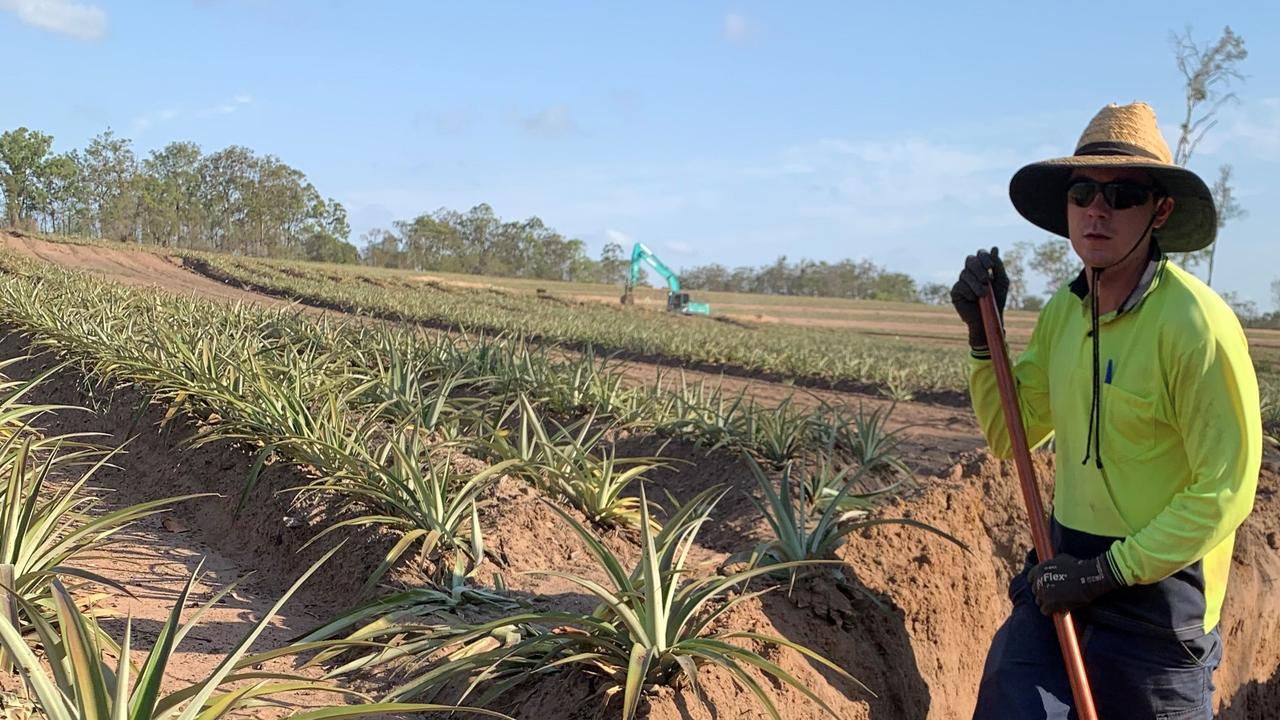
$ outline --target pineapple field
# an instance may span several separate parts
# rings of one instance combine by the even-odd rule
[[[1030,544],[1012,467],[988,455],[967,405],[964,332],[947,307],[710,294],[719,318],[672,318],[651,297],[624,309],[612,288],[368,269],[6,234],[0,247],[0,464],[5,480],[0,516],[1,704],[10,717],[86,718],[363,717],[960,719],[970,717],[987,644],[1009,607],[1005,589]],[[1264,718],[1280,701],[1280,605],[1272,584],[1280,572],[1280,453],[1267,448],[1255,511],[1240,532],[1222,629],[1228,651],[1217,682],[1219,718]],[[1249,331],[1269,434],[1276,430],[1280,332]],[[1011,341],[1025,342],[1036,316],[1010,313]],[[1052,457],[1036,457],[1043,478],[1052,479]]]

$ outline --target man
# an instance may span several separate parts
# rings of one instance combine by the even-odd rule
[[[1013,579],[1009,592],[1014,608],[990,647],[974,717],[979,720],[1073,719],[1072,698],[1050,615],[1073,610],[1099,717],[1105,720],[1211,718],[1212,676],[1222,654],[1218,627],[1236,529],[1252,508],[1261,457],[1260,397],[1244,334],[1232,310],[1209,288],[1163,255],[1206,248],[1214,239],[1218,222],[1211,192],[1197,175],[1174,164],[1150,106],[1139,103],[1103,108],[1088,125],[1073,156],[1031,164],[1017,172],[1009,185],[1013,205],[1031,223],[1067,239],[1086,268],[1048,301],[1014,370],[1029,442],[1035,447],[1054,437],[1057,462],[1051,529],[1056,556],[1041,562],[1032,551],[1025,569]],[[977,300],[991,288],[1002,311],[1009,283],[996,248],[969,257],[952,293],[953,304],[968,327],[972,350],[970,388],[975,412],[994,453],[1012,456]]]

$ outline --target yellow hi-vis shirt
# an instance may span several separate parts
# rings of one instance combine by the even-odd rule
[[[1055,436],[1056,474],[1052,523],[1055,551],[1083,558],[1108,552],[1112,567],[1127,586],[1108,594],[1078,613],[1088,620],[1187,639],[1211,632],[1219,622],[1237,528],[1252,509],[1261,460],[1262,438],[1259,391],[1245,336],[1233,311],[1215,292],[1155,251],[1140,284],[1119,311],[1099,317],[1101,448],[1102,470],[1086,455],[1093,388],[1090,303],[1084,274],[1058,291],[1042,310],[1029,344],[1014,366],[1027,437],[1033,448]],[[1012,457],[992,362],[976,353],[971,361],[970,388],[974,410],[995,455]]]

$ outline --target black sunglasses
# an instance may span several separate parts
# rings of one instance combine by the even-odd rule
[[[1067,190],[1067,198],[1078,207],[1088,207],[1100,191],[1106,204],[1114,210],[1124,210],[1145,204],[1152,195],[1158,193],[1158,187],[1123,181],[1103,183],[1090,180],[1079,179],[1071,182]]]

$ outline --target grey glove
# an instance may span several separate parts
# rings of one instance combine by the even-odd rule
[[[980,250],[966,258],[965,266],[951,291],[953,305],[961,319],[967,324],[969,331],[969,343],[972,349],[981,349],[989,347],[979,306],[979,298],[986,294],[988,285],[994,290],[996,303],[1002,317],[1010,284],[1003,264],[999,257],[997,247],[992,247],[990,251]]]
[[[1038,564],[1029,571],[1028,577],[1039,608],[1044,615],[1049,616],[1088,605],[1101,596],[1124,585],[1112,567],[1107,552],[1083,561],[1067,554],[1060,554],[1048,561]]]

